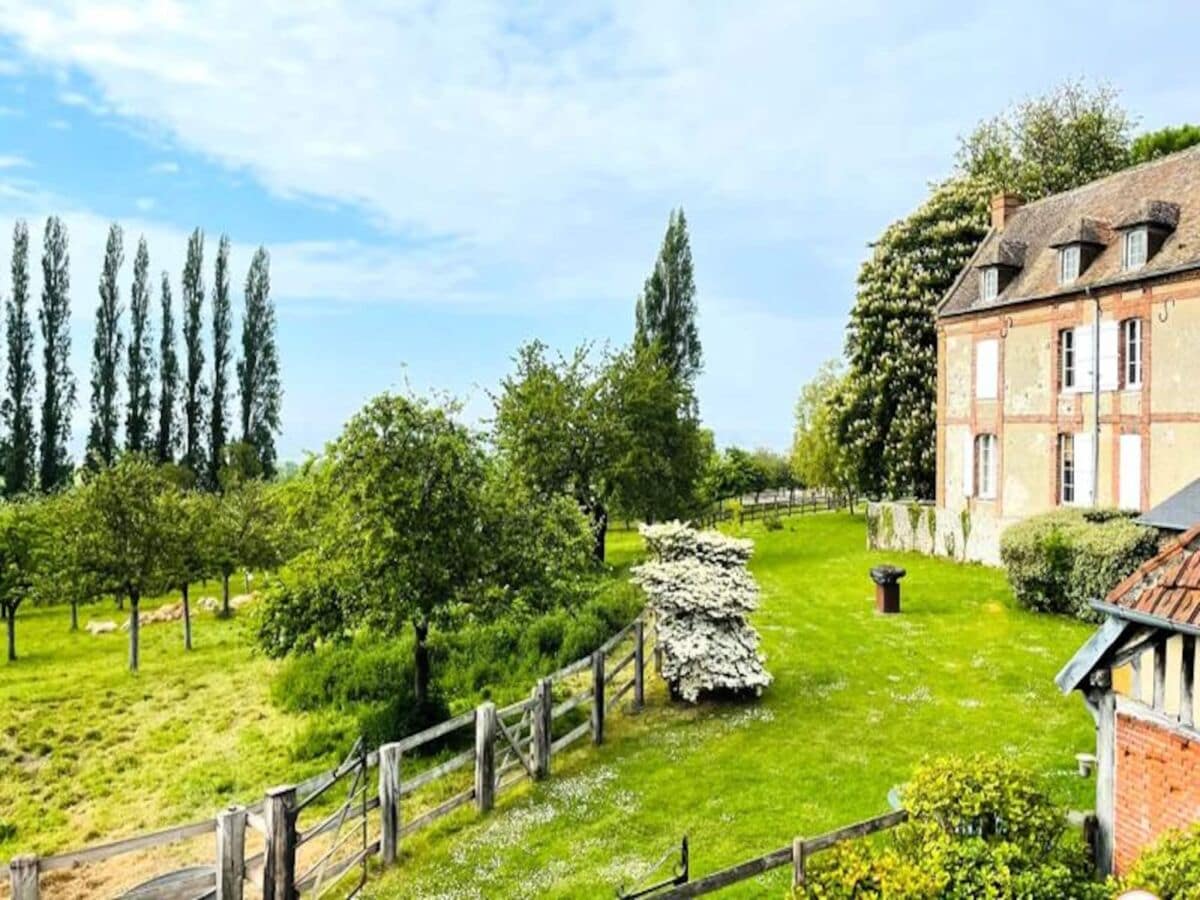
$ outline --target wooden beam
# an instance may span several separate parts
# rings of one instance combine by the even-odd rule
[[[792,850],[792,858],[793,870],[792,885],[794,891],[806,887],[806,859],[807,855],[803,838],[797,837],[793,839]]]
[[[1153,646],[1153,666],[1152,705],[1155,710],[1161,712],[1165,710],[1166,679],[1167,647],[1165,636]]]
[[[267,791],[264,804],[265,821],[267,825],[266,852],[263,874],[263,900],[294,900],[297,896],[295,884],[296,838],[294,811],[296,806],[296,788],[290,785],[273,788]]]
[[[605,699],[605,656],[603,651],[597,650],[592,654],[593,699],[591,719],[593,744],[598,745],[603,744],[604,736]]]
[[[246,809],[242,806],[232,806],[217,815],[216,822],[216,900],[243,900],[243,883],[245,875],[245,833],[247,821]]]
[[[389,743],[381,746],[379,752],[378,792],[381,823],[380,844],[383,865],[390,866],[397,860],[400,822],[401,775],[402,751],[398,743]]]
[[[1182,635],[1181,640],[1180,703],[1179,717],[1182,724],[1189,727],[1194,726],[1195,669],[1196,651],[1196,638],[1191,635]]]
[[[644,677],[645,671],[644,648],[644,622],[640,619],[635,623],[634,636],[635,667],[634,674],[634,704],[635,710],[641,710],[644,705]]]
[[[475,712],[475,765],[474,796],[476,808],[482,813],[493,809],[496,783],[495,768],[496,708],[492,702],[486,702],[478,707]]]
[[[549,776],[550,772],[552,749],[552,718],[554,710],[553,697],[553,684],[550,679],[544,678],[539,680],[534,690],[534,695],[537,701],[533,714],[533,733],[534,779],[541,780]]]
[[[31,855],[22,855],[13,858],[10,862],[10,890],[12,900],[39,900],[40,893],[38,857]]]

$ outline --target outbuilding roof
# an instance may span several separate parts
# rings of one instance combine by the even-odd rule
[[[1135,520],[1140,524],[1180,532],[1186,531],[1200,523],[1200,477]]]
[[[1109,594],[1102,608],[1118,616],[1127,615],[1135,620],[1190,631],[1200,631],[1200,524],[1170,542],[1156,556],[1146,562],[1116,586]]]
[[[1078,293],[1087,287],[1138,282],[1200,266],[1200,145],[1022,206],[1008,212],[1003,230],[990,230],[966,268],[971,269],[1008,256],[1000,246],[1001,241],[1025,244],[1023,263],[994,300],[982,301],[978,277],[960,277],[942,300],[937,313],[944,317],[991,310],[1019,303]],[[1169,231],[1157,252],[1138,270],[1124,271],[1119,228],[1146,223]],[[1079,240],[1101,248],[1075,281],[1068,285],[1058,284],[1059,269],[1056,249],[1075,230]]]

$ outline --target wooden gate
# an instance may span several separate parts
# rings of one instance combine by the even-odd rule
[[[353,897],[361,891],[367,877],[367,860],[371,850],[368,840],[368,815],[378,804],[368,777],[368,755],[361,736],[328,783],[296,805],[294,812],[295,822],[296,875],[291,896],[321,897],[342,883],[347,874],[358,868],[358,881],[344,896]],[[299,818],[306,808],[325,806],[321,800],[335,793],[338,788],[344,789],[343,800],[308,829],[299,827]]]

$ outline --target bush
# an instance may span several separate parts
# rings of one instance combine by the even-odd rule
[[[1092,599],[1102,599],[1126,576],[1157,551],[1159,540],[1156,530],[1135,524],[1126,514],[1109,510],[1064,510],[1030,518],[1007,529],[1001,537],[1001,556],[1018,603],[1034,610],[1069,614],[1088,621],[1097,619],[1087,603]]]
[[[1055,806],[1028,771],[1007,760],[979,756],[970,759],[946,758],[922,765],[903,793],[910,820],[894,831],[892,845],[878,848],[858,841],[830,854],[815,864],[805,896],[825,900],[860,898],[887,900],[965,900],[983,897],[1011,900],[1098,900],[1107,896],[1107,888],[1092,879],[1089,857],[1078,835],[1066,833],[1065,811]]]
[[[1151,891],[1163,900],[1200,900],[1200,822],[1185,830],[1170,831],[1143,853],[1121,882],[1121,890],[1141,889]]]
[[[264,587],[262,602],[256,605],[254,625],[256,640],[269,656],[279,658],[293,652],[311,652],[324,642],[345,640],[349,635],[348,612],[356,607],[355,598],[347,585],[352,583],[341,568],[311,551],[306,551],[298,556]]]

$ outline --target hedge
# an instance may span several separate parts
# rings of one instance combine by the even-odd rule
[[[1001,557],[1016,599],[1024,606],[1033,610],[1069,614],[1087,621],[1095,621],[1098,617],[1088,604],[1091,599],[1102,599],[1126,576],[1158,551],[1159,538],[1157,530],[1135,524],[1126,513],[1113,510],[1063,509],[1030,518],[1007,529],[1001,536]]]

